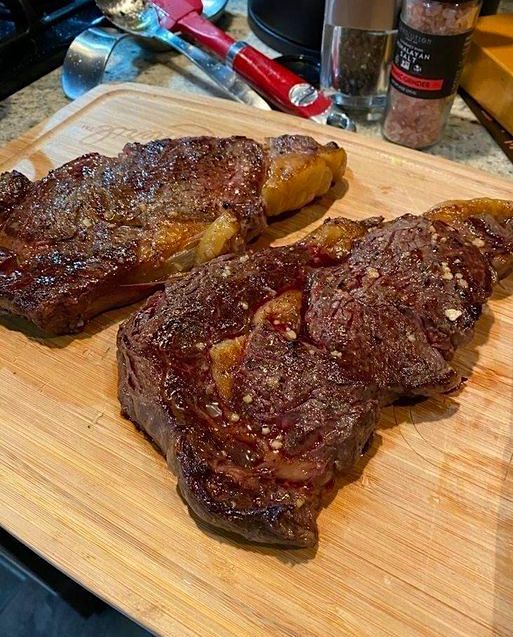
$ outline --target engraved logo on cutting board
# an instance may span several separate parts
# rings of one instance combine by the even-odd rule
[[[170,137],[186,136],[213,135],[214,133],[206,127],[190,122],[181,122],[180,124],[173,126],[166,127],[161,129],[157,128],[139,129],[126,126],[118,126],[110,124],[100,124],[96,125],[84,123],[80,124],[80,128],[83,134],[79,140],[83,145],[94,147],[107,140],[115,140],[123,142],[147,142],[152,140]]]
[[[81,154],[89,152],[97,152],[111,154],[116,148],[120,150],[126,143],[133,142],[143,143],[155,140],[172,137],[197,136],[216,136],[213,132],[206,127],[190,122],[185,122],[160,128],[144,128],[107,124],[94,124],[81,121],[77,126],[73,126],[68,129],[67,134],[73,141],[73,146],[78,145],[83,151],[69,154],[68,146],[58,146],[53,149],[44,145],[9,167],[23,172],[30,179],[41,179],[52,169]]]

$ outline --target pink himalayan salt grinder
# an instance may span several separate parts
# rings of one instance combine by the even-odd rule
[[[426,148],[436,143],[442,136],[457,90],[461,74],[481,5],[481,0],[404,0],[399,26],[391,73],[387,103],[383,125],[383,134],[389,141],[413,148]]]

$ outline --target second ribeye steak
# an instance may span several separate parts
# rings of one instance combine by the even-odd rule
[[[119,333],[119,396],[124,413],[153,439],[178,475],[180,490],[195,513],[211,524],[261,542],[311,546],[317,541],[316,518],[337,473],[348,471],[357,460],[376,427],[380,408],[401,396],[426,396],[450,391],[462,382],[449,363],[457,347],[471,338],[476,322],[498,276],[506,275],[513,262],[513,202],[476,200],[449,203],[420,216],[406,215],[385,224],[379,218],[357,223],[344,219],[329,221],[300,243],[247,256],[219,258],[170,283],[122,326]]]

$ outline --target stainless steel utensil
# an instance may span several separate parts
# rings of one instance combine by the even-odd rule
[[[264,110],[271,109],[268,104],[230,69],[209,54],[186,42],[178,36],[160,27],[154,7],[138,0],[105,0],[97,4],[122,31],[113,28],[99,27],[87,29],[74,40],[68,51],[63,65],[62,86],[67,97],[75,99],[103,81],[106,67],[110,58],[118,44],[128,37],[135,36],[149,42],[161,42],[181,52],[206,73],[228,94],[236,100]],[[204,6],[204,16],[211,20],[216,20],[222,13],[228,0],[208,0]]]
[[[197,66],[204,71],[206,75],[235,100],[265,110],[270,110],[269,105],[245,82],[232,70],[227,66],[208,53],[189,43],[176,34],[169,31],[161,26],[157,9],[151,2],[142,2],[130,0],[97,0],[96,2],[99,7],[116,26],[134,35],[156,39],[167,44],[181,53]]]

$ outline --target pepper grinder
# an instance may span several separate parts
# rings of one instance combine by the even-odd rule
[[[321,71],[321,88],[338,104],[351,111],[359,111],[366,115],[367,119],[379,119],[384,111],[395,41],[397,19],[402,0],[328,0],[326,4],[322,46]]]

